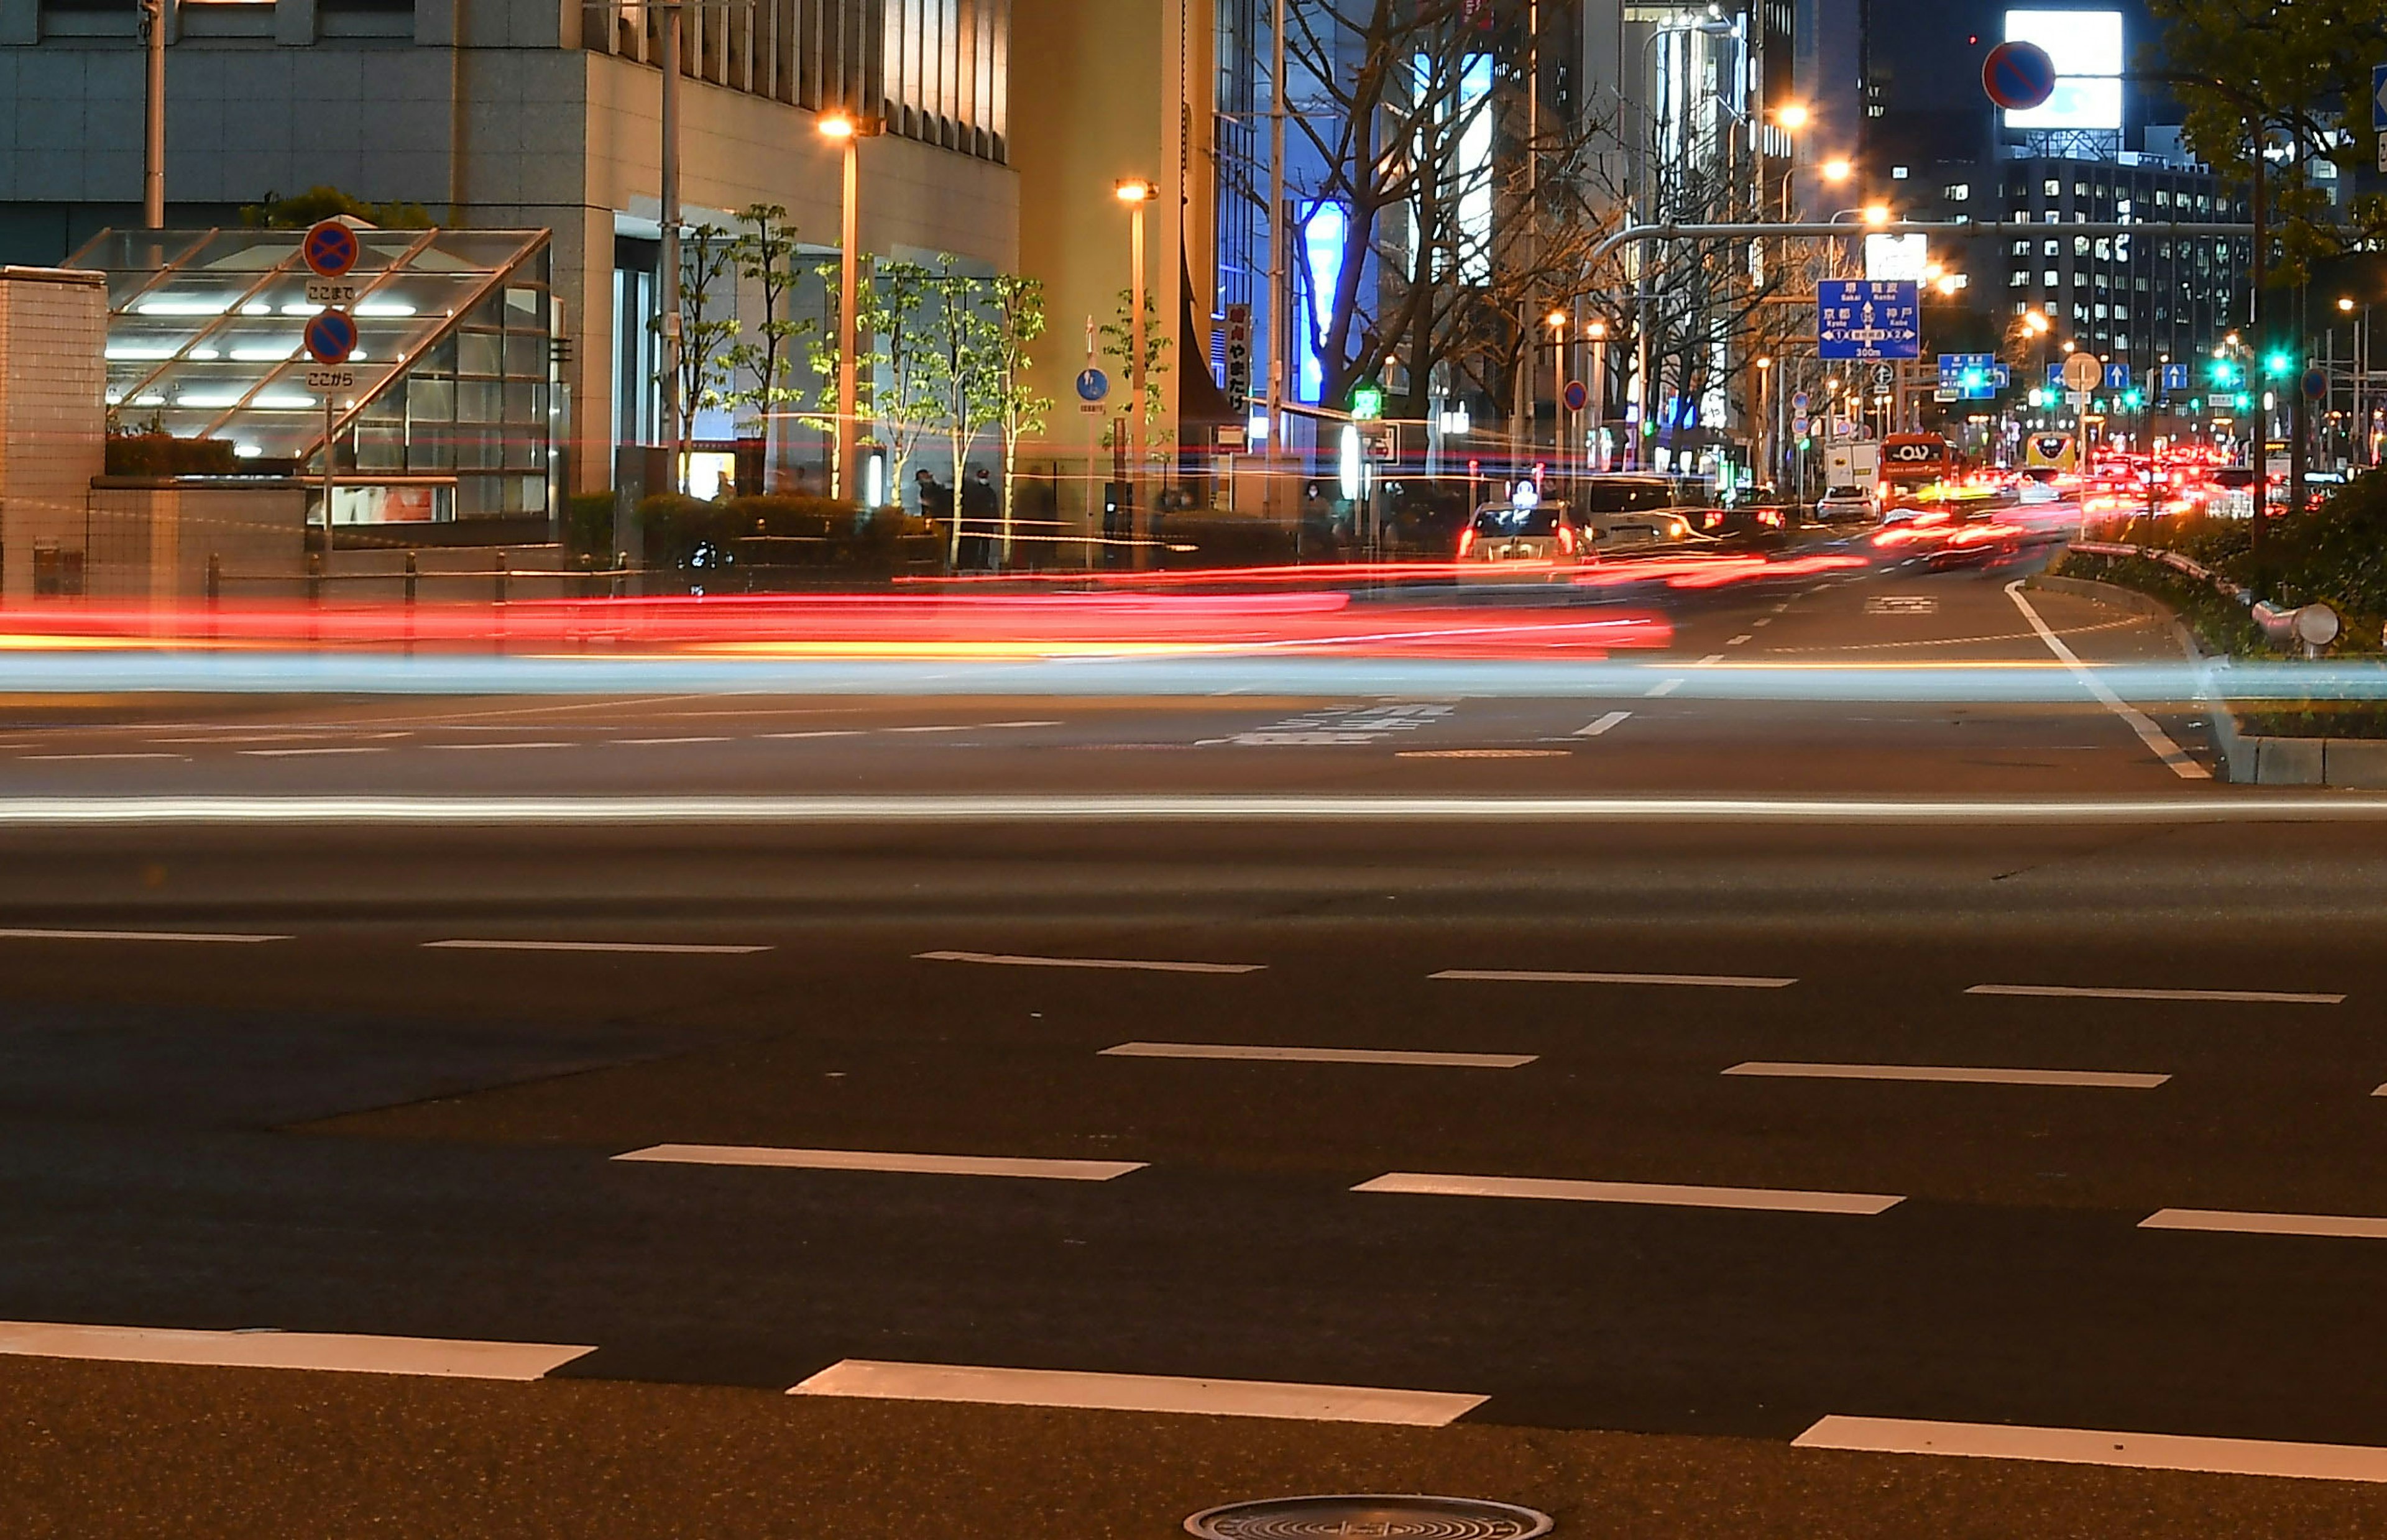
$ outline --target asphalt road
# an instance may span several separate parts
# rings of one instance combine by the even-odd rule
[[[2375,1325],[2387,1275],[2387,963],[2378,950],[2387,830],[2357,796],[2302,808],[2215,781],[2192,702],[2145,701],[2144,728],[2089,694],[1971,700],[1966,670],[2025,664],[2069,680],[1997,571],[1888,569],[1681,601],[1670,646],[1555,694],[1477,694],[1449,671],[1407,664],[1397,692],[1254,698],[1221,663],[1217,693],[1006,695],[978,679],[906,695],[663,699],[19,699],[0,745],[0,1313],[1,1514],[18,1533],[1162,1534],[1208,1503],[1319,1488],[1454,1489],[1550,1508],[1570,1534],[2363,1534],[2387,1525],[2387,1362]],[[1043,816],[568,824],[536,810],[566,799],[995,794],[1042,798]],[[1410,798],[1411,812],[1252,819],[1071,815],[1093,795]],[[2090,663],[2174,658],[2166,629],[2085,599],[2024,590],[2030,610]],[[1854,700],[1710,685],[1891,659],[1937,682],[1907,698]],[[450,820],[275,822],[265,811],[327,796],[485,802]],[[42,810],[65,797],[124,811],[126,822],[62,827]],[[1706,811],[1613,816],[1618,797],[1705,796]],[[1547,818],[1486,820],[1466,807],[1548,797]],[[219,821],[144,810],[169,797],[217,799]],[[1892,815],[1907,798],[1964,805],[1926,820]],[[1858,1451],[1925,1447],[2068,1465]]]

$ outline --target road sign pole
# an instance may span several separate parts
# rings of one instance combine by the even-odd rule
[[[335,488],[334,431],[335,420],[335,398],[332,389],[327,387],[323,394],[325,432],[323,444],[322,482],[324,542],[323,547],[324,565],[328,567],[333,547],[333,503]]]

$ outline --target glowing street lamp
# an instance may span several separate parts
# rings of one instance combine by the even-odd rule
[[[1127,177],[1115,183],[1115,197],[1130,210],[1132,354],[1130,362],[1131,398],[1130,415],[1130,503],[1127,534],[1130,541],[1135,538],[1136,494],[1143,473],[1147,352],[1145,256],[1145,209],[1158,196],[1158,188],[1149,180]],[[1143,548],[1138,544],[1136,564],[1143,565]]]
[[[1834,158],[1825,161],[1820,168],[1820,173],[1825,182],[1835,183],[1846,182],[1852,173],[1852,163],[1845,158]]]
[[[847,112],[834,112],[821,118],[817,126],[821,135],[843,147],[841,221],[840,295],[838,338],[839,383],[833,496],[860,502],[856,473],[858,422],[859,209],[858,145],[861,139],[878,132],[877,126]]]

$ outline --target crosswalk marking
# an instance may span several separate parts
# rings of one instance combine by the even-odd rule
[[[847,1359],[822,1370],[791,1388],[789,1395],[950,1402],[1437,1427],[1446,1425],[1486,1400],[1478,1395],[1223,1379],[911,1363]]]

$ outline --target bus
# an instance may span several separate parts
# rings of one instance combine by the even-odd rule
[[[1882,438],[1879,450],[1880,496],[1884,505],[1938,499],[1958,483],[1964,468],[1955,449],[1944,436],[1935,434],[1893,434]]]

